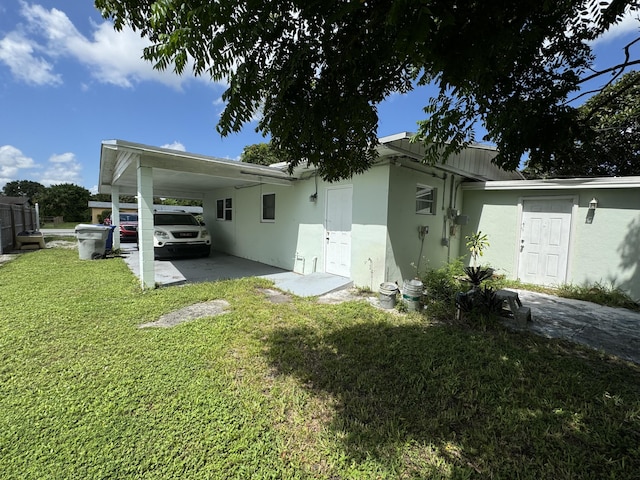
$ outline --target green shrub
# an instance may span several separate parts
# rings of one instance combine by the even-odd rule
[[[455,297],[458,292],[469,290],[469,285],[461,280],[464,276],[462,258],[458,258],[447,264],[437,269],[427,269],[422,278],[423,284],[427,293],[427,301],[426,299],[427,312],[430,317],[440,320],[451,320],[455,315]]]
[[[555,293],[561,297],[582,300],[613,307],[620,307],[640,311],[640,305],[629,297],[629,295],[617,287],[599,282],[591,284],[576,285],[572,284],[564,284],[558,287]]]

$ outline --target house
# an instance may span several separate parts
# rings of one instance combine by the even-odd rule
[[[638,266],[623,266],[622,253],[604,256],[595,252],[586,258],[599,263],[584,267],[585,251],[596,228],[604,231],[612,239],[608,249],[616,249],[637,220],[640,197],[636,180],[597,179],[530,183],[518,173],[501,170],[490,161],[498,154],[494,148],[474,144],[440,165],[425,165],[420,162],[424,155],[421,144],[410,142],[411,134],[405,133],[380,138],[378,161],[367,172],[339,182],[327,183],[317,176],[315,169],[301,164],[289,176],[284,165],[261,166],[115,140],[102,143],[99,187],[100,193],[139,195],[141,278],[144,286],[153,286],[152,196],[203,200],[203,215],[216,250],[301,273],[325,272],[349,278],[356,285],[377,290],[381,282],[402,282],[429,267],[436,267],[467,253],[464,236],[479,230],[488,234],[490,245],[485,257],[496,269],[515,279],[525,274],[540,284],[555,281],[616,281],[628,291],[638,293]],[[555,215],[534,219],[551,232],[549,246],[555,241],[556,228],[569,229],[561,254],[521,249],[522,244],[534,244],[543,233],[521,228],[524,219],[529,226],[533,211],[555,210],[570,210],[569,223],[559,226]],[[557,276],[531,274],[536,258],[548,265],[558,262]],[[589,230],[577,226],[579,215],[587,215],[592,197],[598,200]],[[553,203],[562,198],[572,198],[571,206]],[[618,207],[611,211],[613,197]],[[628,209],[621,208],[626,197]]]

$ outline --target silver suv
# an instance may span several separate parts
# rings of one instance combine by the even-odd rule
[[[211,238],[206,228],[190,213],[182,211],[163,211],[154,213],[154,258],[168,258],[182,256],[200,256],[205,257],[210,254]]]

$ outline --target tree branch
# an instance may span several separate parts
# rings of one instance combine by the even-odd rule
[[[640,64],[640,59],[632,61],[631,62],[627,61],[597,72],[582,79],[577,84],[581,84],[598,77],[604,74],[614,71],[619,68],[623,70],[630,66]]]
[[[640,41],[640,36],[624,47],[625,53],[625,61],[616,65],[600,71],[594,71],[594,73],[584,78],[577,82],[578,85],[582,84],[588,81],[610,72],[618,70],[606,84],[599,88],[581,93],[563,103],[564,106],[575,101],[587,95],[597,93],[603,90],[612,84],[624,71],[628,67],[635,65],[640,64],[640,59],[629,61],[630,54],[629,49],[633,44]]]

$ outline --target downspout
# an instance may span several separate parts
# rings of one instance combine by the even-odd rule
[[[454,196],[455,180],[455,176],[451,175],[450,187],[449,198],[449,207],[445,216],[445,223],[451,222],[451,212],[453,208],[454,202],[453,200]],[[450,261],[451,242],[451,238],[450,225],[446,225],[449,227],[447,233],[448,237],[447,246],[447,263],[451,262]]]
[[[453,198],[453,207],[454,211],[457,211],[457,198],[460,187],[461,189],[462,182],[462,178],[461,180],[457,182],[457,184],[454,189]],[[455,229],[455,222],[453,226]],[[459,248],[458,250],[458,256],[459,254]]]
[[[443,214],[443,221],[442,232],[441,245],[446,246],[448,245],[447,231],[447,227],[446,222],[447,216],[445,208],[446,184],[447,175],[448,174],[444,173],[443,178],[443,189],[441,210]]]

